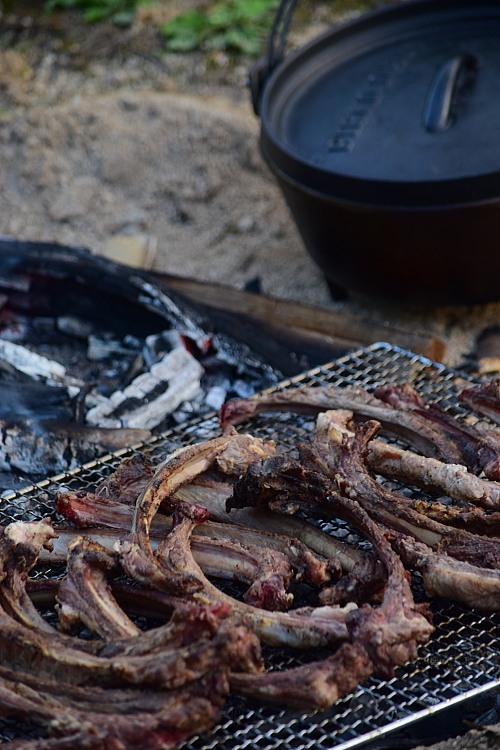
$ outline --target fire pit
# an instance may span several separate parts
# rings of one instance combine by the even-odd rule
[[[213,324],[172,290],[149,275],[92,255],[85,250],[57,245],[3,240],[0,245],[0,360],[2,437],[0,447],[0,484],[5,488],[18,487],[26,474],[31,479],[71,469],[102,454],[140,442],[152,434],[218,408],[227,396],[246,396],[277,381],[277,373],[247,347],[216,330]]]

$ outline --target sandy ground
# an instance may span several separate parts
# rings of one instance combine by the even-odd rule
[[[47,106],[42,104],[17,117],[8,115],[0,122],[1,160],[0,233],[25,239],[48,240],[88,247],[99,254],[111,237],[148,235],[157,247],[153,268],[167,272],[242,287],[258,275],[264,293],[328,306],[329,297],[320,273],[305,252],[274,181],[260,158],[257,147],[258,125],[247,103],[237,103],[223,96],[197,97],[176,93],[126,89],[98,95],[87,95],[84,90],[62,104]]]

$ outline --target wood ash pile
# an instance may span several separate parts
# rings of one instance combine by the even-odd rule
[[[88,251],[56,245],[1,240],[0,253],[0,489],[14,489],[45,476],[66,471],[107,452],[133,445],[190,419],[217,410],[226,398],[237,396],[243,398],[277,382],[280,375],[245,345],[216,330],[210,321],[175,293],[143,272],[91,255]]]

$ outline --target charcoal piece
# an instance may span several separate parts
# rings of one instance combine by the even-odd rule
[[[3,379],[0,383],[0,420],[15,420],[21,417],[35,417],[42,420],[50,419],[69,420],[73,415],[71,404],[71,399],[66,388],[53,386],[36,381],[26,382],[10,382]]]

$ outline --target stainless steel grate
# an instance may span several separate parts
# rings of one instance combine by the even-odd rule
[[[307,715],[237,698],[229,699],[220,724],[210,733],[193,739],[185,745],[185,750],[209,750],[216,747],[226,750],[308,750],[313,747],[317,750],[354,748],[393,729],[411,724],[424,717],[500,685],[500,613],[486,615],[468,610],[453,602],[432,602],[436,630],[429,644],[420,648],[418,659],[399,670],[393,680],[383,681],[372,678],[350,695],[340,700],[329,710]],[[387,344],[376,344],[280,384],[277,390],[296,385],[328,385],[339,386],[356,383],[371,389],[382,383],[409,383],[456,415],[466,413],[456,402],[456,395],[472,378]],[[49,514],[54,517],[52,497],[62,487],[80,489],[93,485],[114,470],[121,460],[137,451],[147,452],[159,461],[175,447],[219,434],[216,417],[193,422],[147,443],[93,462],[79,469],[43,482],[17,493],[5,493],[0,508],[0,524],[15,520],[34,520]],[[314,423],[308,418],[282,414],[261,416],[242,426],[256,435],[273,437],[290,448],[314,429]],[[283,668],[305,658],[289,652],[274,650],[271,660],[273,668]],[[345,524],[328,525],[330,532],[344,539],[352,533]],[[60,571],[45,568],[36,575],[58,575]],[[12,736],[7,726],[0,726],[0,737]]]

